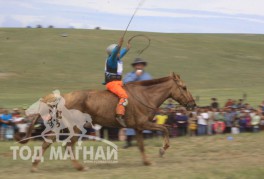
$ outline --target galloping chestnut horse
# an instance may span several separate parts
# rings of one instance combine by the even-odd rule
[[[168,98],[172,98],[188,109],[195,107],[195,102],[191,94],[179,76],[172,73],[170,76],[158,79],[126,83],[125,88],[129,97],[129,103],[126,109],[125,121],[129,128],[134,128],[136,132],[136,136],[139,148],[145,165],[149,165],[150,163],[147,158],[144,149],[142,130],[151,130],[162,131],[164,136],[164,141],[163,146],[160,150],[160,156],[164,154],[166,149],[170,147],[169,140],[169,134],[167,128],[161,125],[157,124],[151,122],[155,114],[156,109]],[[77,91],[62,95],[66,102],[65,106],[69,109],[76,109],[88,114],[92,117],[93,124],[98,124],[102,126],[113,127],[121,127],[115,119],[115,109],[118,99],[115,95],[105,90],[101,91],[84,90],[82,91]],[[82,170],[85,168],[76,160],[72,160],[73,166],[78,170]],[[74,136],[68,144],[67,142],[67,146],[73,147],[78,138]],[[35,117],[26,137],[30,137],[32,129],[36,120],[39,117]],[[35,160],[32,167],[32,171],[35,171],[40,161],[39,160]],[[51,144],[44,141],[43,146],[43,153]],[[75,132],[79,132],[77,128]]]

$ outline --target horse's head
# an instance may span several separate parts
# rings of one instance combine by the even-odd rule
[[[191,93],[188,91],[187,87],[182,80],[181,80],[179,75],[175,75],[174,71],[171,75],[171,76],[173,80],[174,81],[173,86],[171,90],[171,95],[169,96],[187,108],[187,110],[189,110],[193,109],[196,105],[194,98],[193,98]]]

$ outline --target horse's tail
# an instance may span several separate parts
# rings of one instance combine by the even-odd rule
[[[27,132],[26,136],[22,138],[19,132],[16,132],[14,135],[14,139],[18,142],[22,144],[26,144],[30,139],[32,132],[32,131],[37,120],[40,116],[40,114],[36,114],[32,115],[33,117],[33,118],[32,122],[27,131]]]

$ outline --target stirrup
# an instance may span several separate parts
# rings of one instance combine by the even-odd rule
[[[125,122],[122,115],[116,115],[116,119],[121,126],[125,128],[126,126]]]

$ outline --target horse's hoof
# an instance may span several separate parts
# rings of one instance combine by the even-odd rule
[[[84,168],[80,171],[88,171],[89,169],[89,167],[82,167]]]
[[[146,166],[150,166],[152,163],[149,161],[145,161],[142,163]]]
[[[90,168],[86,167],[85,167],[81,165],[81,166],[76,167],[77,170],[80,171],[86,171]]]
[[[49,143],[53,143],[53,141],[51,140],[46,139],[45,142]]]
[[[37,172],[37,168],[36,167],[32,167],[31,170],[32,174],[33,173]]]
[[[164,153],[165,155],[165,150],[162,148],[160,148],[159,153],[160,157],[163,157]]]

